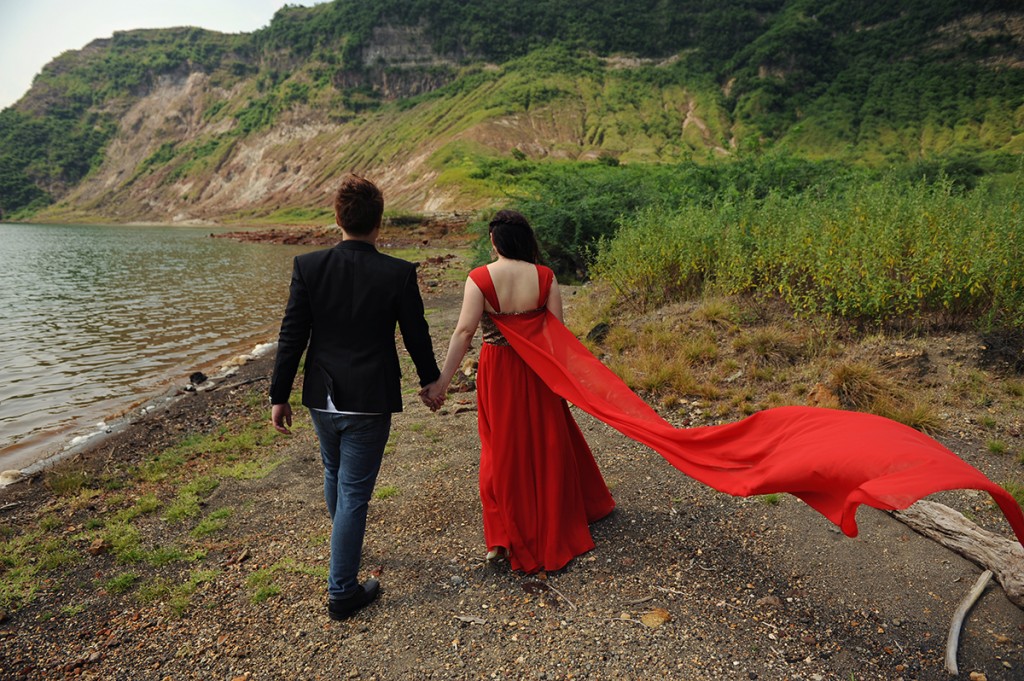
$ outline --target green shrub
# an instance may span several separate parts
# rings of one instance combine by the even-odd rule
[[[902,182],[891,176],[875,182],[860,181],[833,195],[810,191],[789,195],[773,190],[763,200],[749,194],[704,205],[647,209],[625,218],[615,238],[602,240],[591,274],[613,286],[621,300],[646,308],[672,300],[691,298],[703,292],[748,293],[777,296],[798,312],[824,313],[867,323],[909,318],[920,323],[961,324],[970,320],[981,326],[1021,327],[1024,321],[1024,208],[1018,198],[1024,183],[1024,171],[1018,169],[1014,182],[999,190],[985,182],[969,193],[955,189],[951,182]]]

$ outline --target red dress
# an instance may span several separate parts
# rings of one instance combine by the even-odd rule
[[[840,527],[847,536],[857,536],[856,510],[862,503],[884,510],[902,509],[929,494],[951,489],[976,489],[988,492],[1002,511],[1020,543],[1024,546],[1024,512],[1011,494],[935,440],[907,426],[876,415],[821,408],[794,406],[767,409],[735,423],[693,428],[676,428],[669,424],[585,348],[549,310],[527,315],[496,315],[491,319],[517,355],[551,391],[631,438],[650,447],[684,473],[720,491],[739,496],[786,492],[798,497]],[[514,408],[510,390],[494,406]]]
[[[512,568],[529,573],[563,568],[571,559],[595,547],[587,525],[609,514],[615,505],[592,454],[564,399],[555,394],[499,333],[493,319],[530,319],[548,314],[545,305],[553,279],[552,270],[537,265],[540,292],[536,310],[518,313],[502,313],[488,268],[480,266],[469,274],[496,313],[485,312],[481,322],[485,339],[480,354],[477,385],[478,421],[481,449],[479,477],[485,540],[488,548],[507,547]]]

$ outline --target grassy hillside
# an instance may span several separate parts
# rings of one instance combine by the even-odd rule
[[[21,102],[0,113],[0,217],[160,219],[181,213],[206,220],[247,217],[239,205],[216,212],[208,187],[255,180],[240,171],[245,159],[273,157],[300,172],[287,195],[246,198],[250,217],[271,215],[320,200],[322,184],[343,168],[387,174],[394,199],[409,209],[488,205],[504,190],[479,178],[487,159],[517,153],[533,159],[612,159],[626,163],[732,160],[779,150],[793,156],[879,167],[906,164],[981,174],[1009,170],[1024,144],[1024,12],[1016,2],[901,1],[724,0],[720,2],[515,0],[497,5],[479,0],[386,0],[372,4],[338,0],[325,5],[282,8],[267,27],[250,35],[225,35],[194,29],[131,31],[63,55],[45,68]],[[188,81],[187,110],[163,111],[169,122],[142,132],[135,108]]]

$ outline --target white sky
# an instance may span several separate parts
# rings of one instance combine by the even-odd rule
[[[96,38],[111,37],[114,31],[148,28],[192,26],[228,33],[250,32],[268,25],[275,12],[286,4],[308,6],[322,3],[327,0],[0,0],[0,109],[8,107],[22,97],[30,87],[33,79],[47,63],[65,51],[80,49]]]

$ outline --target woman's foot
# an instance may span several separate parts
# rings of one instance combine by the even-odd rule
[[[501,546],[497,546],[487,552],[485,560],[488,562],[494,562],[508,558],[508,552],[506,548]]]

